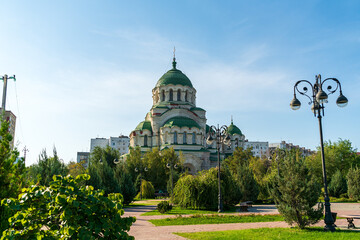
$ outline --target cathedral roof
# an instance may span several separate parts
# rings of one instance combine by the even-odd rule
[[[200,126],[193,120],[189,118],[183,117],[174,117],[170,119],[166,121],[166,122],[163,126],[163,127],[167,127],[171,128],[175,126],[182,127],[188,127],[190,128],[195,127],[199,129],[200,129]]]
[[[151,132],[152,132],[152,128],[151,123],[150,121],[142,121],[142,123],[141,121],[135,129],[136,130],[141,130],[139,131],[147,129],[148,130]]]
[[[227,130],[228,134],[232,135],[239,134],[237,135],[242,135],[242,133],[240,129],[235,125],[234,125],[232,121],[230,125],[229,125]]]
[[[156,87],[158,87],[166,85],[171,85],[169,84],[175,85],[179,85],[193,87],[193,86],[189,78],[179,70],[177,69],[176,68],[176,62],[174,57],[173,64],[173,68],[164,74],[158,81],[156,85]]]

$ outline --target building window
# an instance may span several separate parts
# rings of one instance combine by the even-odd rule
[[[187,144],[187,138],[186,140],[187,136],[186,132],[184,132],[183,135],[183,144]]]
[[[178,89],[177,94],[177,101],[181,101],[181,91],[182,90]]]
[[[196,144],[196,134],[194,131],[192,134],[192,144]]]
[[[174,144],[177,144],[177,132],[174,132]]]
[[[169,94],[169,101],[173,101],[173,91],[174,90],[170,89]]]
[[[166,91],[162,90],[161,101],[165,101],[165,92]]]
[[[148,145],[148,137],[146,134],[144,137],[144,146],[147,147]]]
[[[187,103],[188,99],[188,91],[186,89],[185,96],[185,100]]]

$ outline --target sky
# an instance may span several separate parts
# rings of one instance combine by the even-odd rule
[[[297,111],[291,110],[289,104],[293,97],[294,85],[297,80],[305,79],[314,82],[318,73],[324,78],[334,77],[340,80],[344,94],[349,100],[348,107],[340,108],[335,104],[339,91],[329,96],[323,120],[324,140],[350,139],[354,148],[360,148],[359,129],[360,101],[360,1],[306,1],[198,1],[194,0],[174,1],[102,1],[98,0],[28,1],[0,1],[0,76],[16,74],[16,83],[12,79],[8,82],[6,110],[10,110],[17,116],[15,142],[22,157],[24,146],[29,150],[26,156],[26,166],[37,163],[40,152],[44,149],[51,155],[54,146],[63,162],[76,161],[77,151],[89,151],[91,138],[127,135],[142,121],[152,105],[152,90],[161,76],[171,68],[174,45],[176,49],[177,67],[189,77],[197,91],[197,106],[205,109],[208,125],[230,124],[231,117],[249,141],[267,141],[271,143],[286,141],[314,150],[320,145],[318,121],[312,113],[306,97],[298,95],[303,107]]]

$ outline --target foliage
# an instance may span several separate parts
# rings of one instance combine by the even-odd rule
[[[130,148],[130,152],[126,160],[126,167],[128,171],[131,175],[134,182],[136,182],[135,186],[139,186],[140,175],[141,173],[141,178],[145,179],[151,182],[156,190],[166,191],[168,184],[170,180],[170,170],[165,166],[170,162],[174,167],[175,163],[178,167],[177,169],[172,169],[174,184],[178,177],[177,177],[182,168],[182,158],[178,156],[175,152],[173,148],[167,149],[161,151],[157,148],[153,148],[152,150],[145,153],[143,157],[141,157],[141,152],[139,147],[134,148]],[[137,168],[138,172],[135,171]]]
[[[122,196],[119,194],[109,194],[107,198],[102,191],[94,190],[93,186],[79,186],[78,183],[88,179],[90,175],[80,175],[75,178],[69,176],[65,177],[59,176],[54,176],[48,187],[35,185],[23,189],[23,193],[19,195],[18,199],[4,199],[1,203],[17,212],[9,220],[10,224],[10,228],[3,232],[2,239],[108,239],[134,239],[126,234],[135,219],[131,217],[123,218],[121,216],[124,212],[122,208]]]
[[[218,215],[220,214],[204,215],[198,214],[188,217],[182,217],[159,219],[150,220],[150,222],[157,226],[181,225],[188,225],[211,224],[235,223],[263,222],[267,222],[282,221],[285,219],[280,215],[269,214],[267,215],[253,215],[255,214],[247,215]]]
[[[328,181],[332,178],[333,174],[339,169],[344,177],[346,175],[349,169],[353,166],[360,166],[360,156],[356,155],[357,150],[352,147],[352,143],[348,140],[339,139],[337,142],[333,142],[329,141],[324,143],[324,151]],[[319,182],[323,182],[321,152],[320,146],[316,154],[307,157],[306,162],[307,166],[316,177]]]
[[[66,166],[63,162],[63,161],[59,159],[56,148],[54,146],[53,151],[53,156],[51,157],[47,155],[46,149],[43,149],[39,156],[39,158],[37,164],[32,165],[28,171],[28,178],[30,182],[34,183],[39,182],[40,185],[49,186],[49,184],[52,180],[53,175],[60,175],[65,176],[68,174],[68,170]]]
[[[356,201],[360,200],[360,168],[358,167],[354,167],[349,170],[347,176],[348,194],[348,195],[351,199],[358,200]]]
[[[147,181],[143,179],[141,182],[141,192],[138,194],[141,194],[141,198],[145,198],[150,199],[155,197],[155,191],[154,187],[151,182]]]
[[[259,194],[259,188],[257,183],[254,177],[254,175],[251,169],[246,165],[240,165],[237,170],[236,176],[236,180],[238,184],[243,195],[241,199],[241,201],[256,201]]]
[[[212,168],[212,169],[201,171],[196,176],[186,175],[181,176],[174,188],[173,202],[183,208],[198,209],[204,209],[215,210],[218,206],[218,168]],[[233,176],[227,168],[221,168],[221,189],[224,208],[232,206],[240,201],[242,195],[239,188],[234,180]]]
[[[13,138],[8,130],[9,126],[9,121],[2,121],[0,129],[0,193],[0,201],[5,198],[18,196],[16,195],[19,194],[24,183],[25,167],[24,159],[19,157],[19,153],[16,148],[11,150],[10,143]],[[10,211],[5,209],[0,205],[0,233],[8,227],[7,219],[11,213]],[[0,114],[0,118],[2,117]]]
[[[169,201],[164,201],[160,202],[157,206],[157,209],[159,212],[163,214],[164,213],[171,211],[173,206],[171,205]]]
[[[254,161],[256,157],[254,157],[252,152],[252,148],[242,149],[244,148],[238,147],[237,147],[231,156],[230,156],[224,160],[224,164],[228,166],[229,170],[234,173],[235,173],[238,171],[238,167],[244,165],[250,166],[249,165],[249,163]]]
[[[291,225],[295,224],[302,229],[306,226],[318,222],[323,216],[323,204],[314,209],[314,205],[316,204],[321,193],[321,185],[313,178],[305,164],[305,161],[298,151],[291,150],[283,156],[278,158],[279,168],[279,175],[277,175],[273,184],[271,193],[279,211],[284,217],[285,221]]]
[[[268,158],[261,158],[255,157],[257,158],[252,158],[249,163],[249,167],[252,171],[258,187],[259,193],[257,198],[262,200],[266,200],[270,198],[270,194],[268,190],[270,182],[273,177],[274,173],[274,168],[278,169],[277,168]]]
[[[329,195],[335,197],[339,198],[340,196],[341,195],[347,192],[347,185],[346,180],[343,176],[340,170],[337,170],[332,177],[328,187],[329,193]]]
[[[139,173],[135,171],[135,169],[141,167],[139,166],[144,167],[141,160],[141,151],[140,147],[136,146],[138,147],[134,148],[130,147],[129,149],[129,153],[126,158],[126,166],[127,170],[130,174],[133,182],[135,182],[139,174]]]
[[[116,167],[114,174],[120,189],[119,190],[122,195],[124,199],[124,204],[130,204],[133,200],[136,195],[136,190],[133,182],[132,181],[131,176],[127,171],[123,162],[119,162]]]
[[[91,160],[88,172],[91,177],[87,184],[94,186],[95,189],[100,189],[104,190],[106,196],[111,193],[121,193],[124,198],[124,204],[128,204],[132,202],[136,194],[135,187],[130,174],[127,169],[124,162],[120,161],[113,161],[119,159],[119,152],[107,146],[106,148],[96,147],[91,155]]]
[[[256,201],[259,194],[259,188],[254,176],[252,169],[250,167],[250,162],[252,162],[254,169],[259,169],[255,167],[257,159],[253,155],[250,148],[245,150],[241,148],[236,148],[233,155],[224,160],[223,166],[230,170],[242,194],[242,201]]]
[[[92,185],[95,189],[99,189],[104,190],[105,194],[106,195],[112,193],[118,193],[120,192],[120,188],[117,181],[115,177],[114,170],[106,161],[101,162],[93,159],[88,169],[88,172],[91,178],[90,179],[87,183],[88,185]]]
[[[69,174],[74,177],[75,177],[81,174],[85,174],[86,173],[86,169],[83,165],[87,163],[84,161],[79,162],[81,163],[70,162],[67,167],[69,171]]]

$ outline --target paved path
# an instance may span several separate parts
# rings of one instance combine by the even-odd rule
[[[175,232],[189,232],[212,231],[237,230],[244,229],[270,227],[268,228],[281,227],[289,227],[289,225],[284,222],[274,222],[252,223],[242,223],[220,224],[189,225],[171,226],[155,226],[146,220],[153,219],[157,219],[171,217],[176,217],[176,215],[141,216],[142,213],[156,209],[156,206],[141,206],[143,207],[126,208],[124,216],[133,216],[137,218],[137,220],[131,227],[129,234],[135,237],[136,240],[175,240],[186,239],[172,233]],[[339,217],[339,215],[358,214],[360,213],[360,204],[356,203],[333,203],[331,206],[333,212],[337,212]],[[248,213],[234,213],[239,215],[248,214],[277,214],[278,212],[274,205],[255,205],[251,208],[250,208]],[[346,227],[347,225],[346,219],[337,219],[336,224],[340,227]],[[323,221],[315,225],[322,226],[324,225]],[[360,219],[354,224],[360,226]]]

